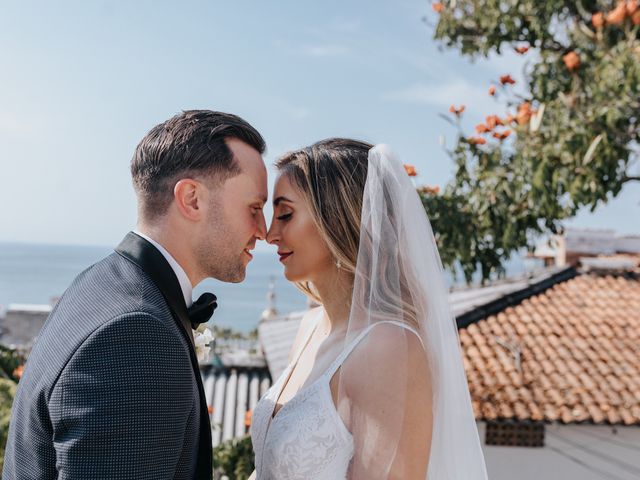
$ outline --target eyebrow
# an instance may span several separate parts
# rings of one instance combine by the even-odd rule
[[[261,195],[258,194],[253,197],[252,196],[251,202],[258,202],[264,204],[266,204],[268,200],[268,197]]]
[[[295,203],[294,202],[286,197],[282,196],[280,196],[273,201],[273,205],[276,206],[277,206],[283,201],[291,203]]]

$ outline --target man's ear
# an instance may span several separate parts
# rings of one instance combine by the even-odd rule
[[[178,211],[186,218],[193,221],[199,220],[202,216],[203,212],[202,207],[204,194],[205,194],[203,185],[198,181],[191,179],[181,179],[174,187],[174,198]]]

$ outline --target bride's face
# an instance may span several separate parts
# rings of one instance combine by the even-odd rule
[[[310,211],[300,191],[284,176],[279,176],[276,182],[274,190],[274,215],[266,238],[267,242],[278,246],[278,254],[285,269],[284,274],[287,279],[294,282],[305,281],[316,281],[328,272],[335,268],[332,255],[314,222]]]

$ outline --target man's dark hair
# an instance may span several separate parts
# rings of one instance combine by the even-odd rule
[[[240,117],[231,114],[207,110],[188,110],[152,128],[137,146],[131,164],[131,172],[135,191],[138,195],[143,219],[152,220],[165,214],[173,198],[173,188],[176,182],[189,176],[206,176],[221,184],[230,178],[239,174],[241,170],[224,140],[234,138],[242,141],[263,154],[266,148],[264,140],[257,130]]]

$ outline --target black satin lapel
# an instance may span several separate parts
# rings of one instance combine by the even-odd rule
[[[130,231],[115,250],[120,255],[140,268],[150,276],[163,295],[181,332],[190,346],[190,357],[195,376],[200,398],[201,413],[200,418],[200,438],[196,479],[212,479],[212,449],[211,428],[205,394],[194,345],[187,309],[179,282],[172,268],[160,251],[148,241]]]
[[[180,321],[182,329],[189,339],[189,343],[193,344],[192,337],[187,329],[190,323],[180,284],[172,268],[160,251],[148,241],[130,231],[115,251],[122,256],[135,264],[148,274],[164,296],[171,310]]]

